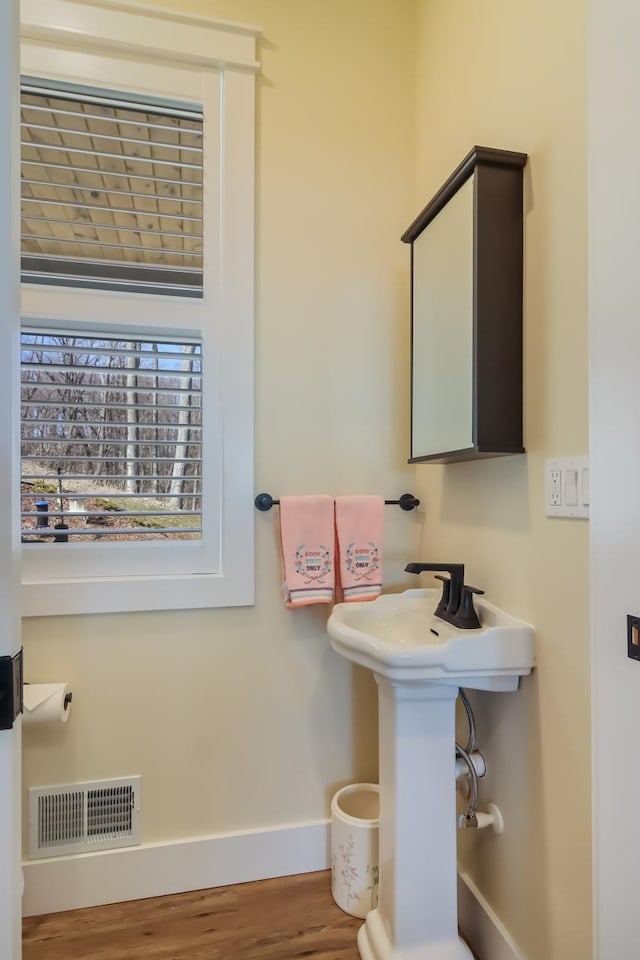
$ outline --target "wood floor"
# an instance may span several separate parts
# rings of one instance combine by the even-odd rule
[[[360,960],[356,945],[356,933],[362,922],[344,913],[335,905],[330,892],[330,875],[329,871],[244,884],[25,919],[23,929],[23,960],[259,960],[301,960],[308,957],[317,960]]]

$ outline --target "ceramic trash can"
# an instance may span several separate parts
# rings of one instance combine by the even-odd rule
[[[363,783],[345,786],[334,795],[331,805],[332,820],[331,834],[332,894],[337,905],[345,912],[355,917],[365,918],[369,910],[377,906],[379,870],[378,856],[379,818],[379,788],[377,784]]]

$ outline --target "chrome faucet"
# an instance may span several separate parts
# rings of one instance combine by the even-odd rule
[[[405,566],[405,572],[416,574],[424,572],[445,572],[450,574],[449,578],[437,576],[443,583],[442,595],[435,611],[435,615],[461,629],[478,629],[481,625],[474,607],[473,595],[483,595],[484,591],[472,586],[464,584],[464,565],[459,563],[433,563],[411,562]]]

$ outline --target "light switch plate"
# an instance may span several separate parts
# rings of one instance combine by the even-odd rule
[[[575,456],[577,457],[552,459],[545,461],[545,514],[550,517],[589,518],[589,464],[587,456]]]

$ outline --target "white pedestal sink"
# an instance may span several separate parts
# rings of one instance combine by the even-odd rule
[[[439,590],[419,589],[383,596],[372,602],[337,604],[327,622],[333,648],[348,659],[374,671],[379,690],[380,882],[378,907],[369,913],[357,936],[362,960],[473,960],[471,951],[458,936],[456,860],[455,761],[455,703],[459,687],[512,692],[534,664],[533,627],[506,614],[482,599],[475,602],[482,628],[474,630],[460,630],[432,615],[439,599]]]

